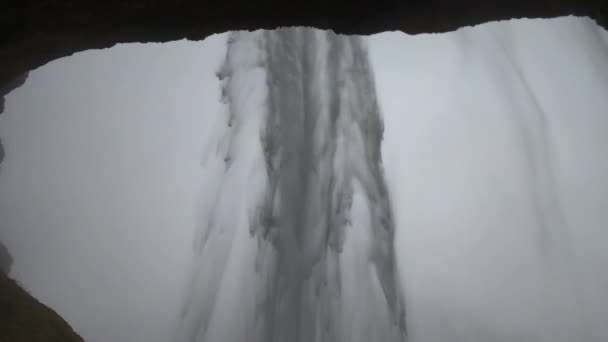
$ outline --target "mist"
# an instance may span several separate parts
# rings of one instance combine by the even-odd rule
[[[389,198],[380,164],[382,125],[367,51],[361,38],[306,28],[284,28],[274,31],[238,32],[230,33],[225,61],[218,71],[226,113],[215,129],[222,134],[204,167],[216,170],[214,199],[198,232],[190,286],[185,298],[183,319],[178,331],[179,341],[308,341],[403,341],[406,335],[404,305],[393,246],[395,229]]]
[[[521,20],[486,24],[445,34],[409,36],[401,33],[384,33],[366,38],[384,127],[382,162],[395,222],[395,251],[405,298],[409,342],[463,341],[472,342],[513,341],[537,342],[604,341],[608,338],[608,252],[605,247],[608,237],[608,152],[608,33],[589,19],[569,17],[549,20]],[[84,52],[52,62],[30,73],[26,83],[7,97],[5,113],[0,116],[0,134],[6,154],[0,168],[0,237],[14,258],[11,273],[36,297],[57,311],[88,341],[170,341],[176,336],[192,270],[197,232],[211,210],[220,173],[204,165],[221,136],[216,128],[224,117],[220,83],[215,75],[226,53],[226,35],[217,35],[200,42],[119,45],[106,50]],[[245,185],[234,191],[249,191]]]
[[[414,341],[604,341],[608,336],[607,253],[605,248],[608,201],[608,155],[605,150],[608,128],[608,57],[607,32],[588,19],[569,17],[550,20],[522,20],[488,24],[443,35],[425,35],[410,37],[397,33],[383,34],[370,38],[380,103],[384,108],[385,126],[383,159],[397,223],[397,248],[406,290],[408,322]]]
[[[12,274],[37,298],[54,309],[87,341],[171,341],[178,319],[187,266],[191,260],[192,234],[198,220],[198,207],[206,194],[203,188],[202,150],[213,115],[219,112],[219,90],[214,73],[225,48],[225,36],[213,36],[201,43],[177,42],[170,44],[130,44],[99,51],[90,51],[54,61],[31,73],[25,85],[11,93],[7,99],[5,112],[0,117],[0,133],[6,149],[6,158],[0,166],[0,238],[7,246],[14,259]]]

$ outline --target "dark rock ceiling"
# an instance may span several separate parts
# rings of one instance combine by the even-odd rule
[[[445,32],[490,21],[518,18],[548,18],[568,15],[589,16],[607,28],[608,1],[562,0],[460,0],[445,1],[431,0],[420,1],[394,0],[284,0],[38,0],[5,0],[0,3],[0,114],[4,107],[4,95],[24,83],[28,72],[52,60],[88,49],[108,48],[117,43],[136,42],[164,42],[181,39],[200,40],[212,34],[233,30],[270,29],[283,26],[311,26],[347,34],[371,34],[383,31],[399,30],[409,34]]]

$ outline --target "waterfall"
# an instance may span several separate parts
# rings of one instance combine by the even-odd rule
[[[380,148],[383,126],[375,92],[375,87],[364,41],[359,37],[342,36],[327,32],[302,28],[290,28],[273,31],[239,32],[230,34],[225,61],[217,74],[222,86],[222,97],[226,110],[225,118],[216,129],[224,134],[209,151],[205,167],[220,180],[205,188],[212,193],[196,238],[192,275],[186,294],[177,340],[185,342],[248,341],[404,341],[406,335],[404,303],[394,250],[395,226],[381,164]]]

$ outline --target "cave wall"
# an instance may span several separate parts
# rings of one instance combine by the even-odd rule
[[[368,34],[398,30],[411,34],[444,32],[492,21],[516,18],[546,18],[570,15],[588,16],[607,28],[608,3],[596,1],[566,0],[495,0],[457,0],[446,2],[434,0],[416,1],[384,0],[343,0],[309,1],[295,0],[288,1],[270,0],[70,0],[4,0],[0,5],[0,114],[4,109],[4,96],[24,82],[28,72],[51,61],[83,50],[107,48],[117,43],[140,42],[164,42],[182,39],[201,40],[210,35],[232,30],[270,29],[285,26],[311,26],[347,34]],[[0,144],[0,163],[4,154]]]

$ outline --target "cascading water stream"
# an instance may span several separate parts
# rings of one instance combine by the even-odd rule
[[[395,226],[381,165],[380,149],[383,127],[375,94],[375,87],[363,39],[303,28],[291,28],[268,32],[234,33],[229,38],[226,59],[217,76],[223,84],[222,93],[228,116],[220,129],[226,132],[206,165],[222,179],[215,186],[215,198],[195,243],[197,254],[178,334],[178,341],[276,341],[404,341],[406,336],[404,304],[393,245]]]

